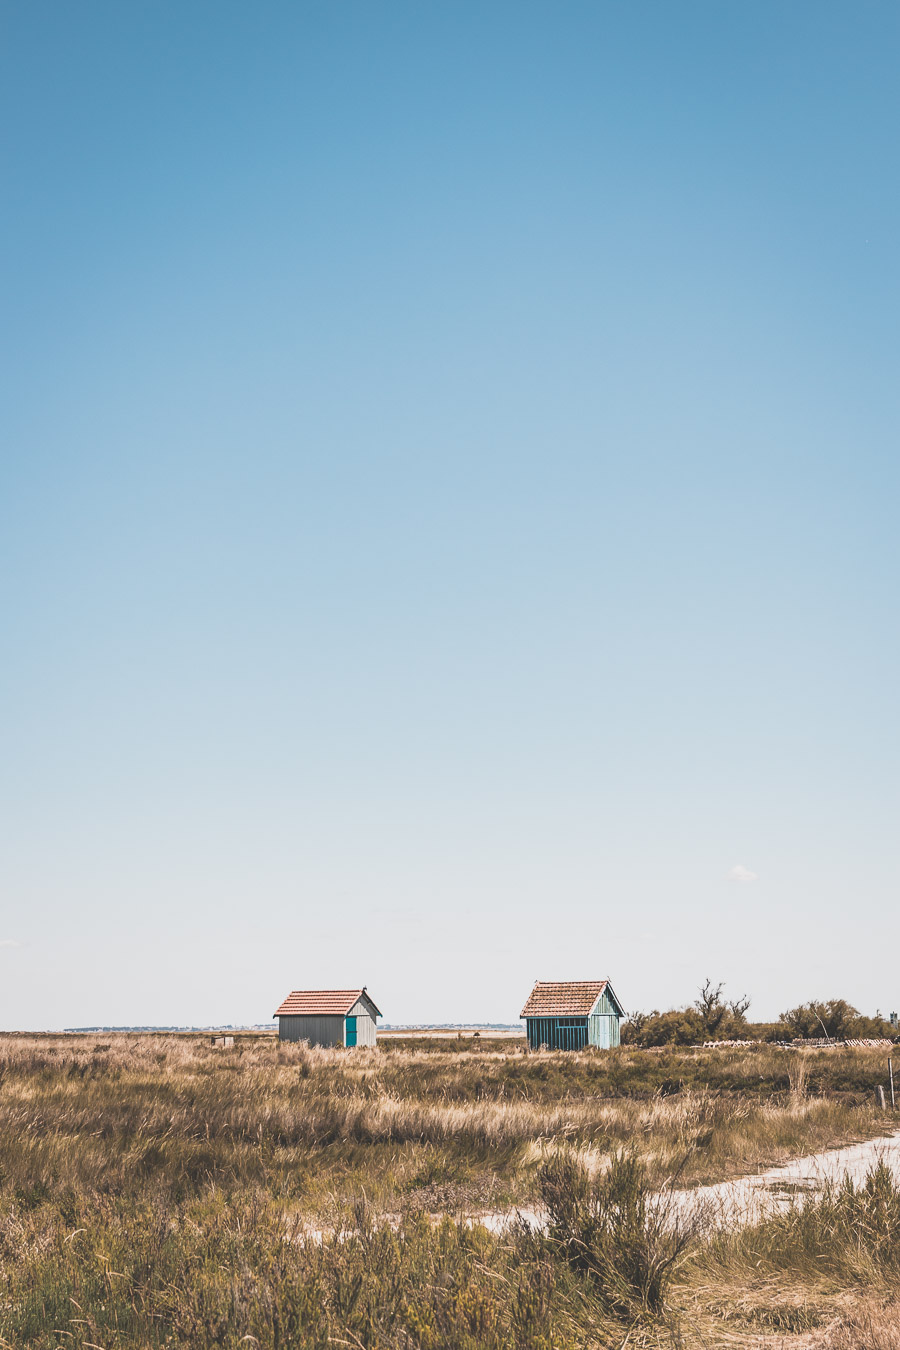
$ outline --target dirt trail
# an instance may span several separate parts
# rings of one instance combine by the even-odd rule
[[[676,1211],[682,1218],[698,1218],[713,1226],[735,1226],[755,1223],[785,1208],[805,1194],[814,1194],[827,1182],[840,1182],[846,1174],[858,1183],[863,1181],[868,1171],[882,1160],[900,1182],[900,1134],[878,1137],[864,1142],[798,1158],[755,1175],[674,1193]],[[472,1216],[472,1220],[495,1232],[501,1232],[519,1217],[537,1230],[546,1226],[547,1214],[539,1208],[520,1208]]]

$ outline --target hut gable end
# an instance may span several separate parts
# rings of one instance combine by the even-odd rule
[[[591,1011],[595,1014],[616,1016],[621,1019],[625,1016],[624,1010],[610,984],[606,982],[605,988],[598,1000],[596,1007]]]
[[[381,1015],[380,1011],[367,993],[364,991],[349,1010],[349,1015],[365,1015],[374,1019]]]

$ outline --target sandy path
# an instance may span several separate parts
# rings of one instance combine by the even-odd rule
[[[805,1195],[813,1195],[827,1182],[838,1183],[848,1174],[856,1184],[863,1182],[869,1170],[879,1162],[884,1162],[900,1184],[900,1132],[802,1157],[754,1175],[701,1187],[673,1192],[674,1216],[688,1221],[699,1220],[705,1228],[738,1226],[755,1223],[787,1207]],[[514,1222],[523,1221],[538,1231],[546,1227],[548,1216],[542,1207],[521,1207],[467,1215],[466,1222],[481,1225],[495,1233],[504,1233]],[[303,1226],[303,1239],[321,1242],[335,1233],[334,1229]],[[400,1215],[390,1215],[387,1220],[393,1227],[400,1227]]]
[[[674,1193],[676,1212],[684,1218],[698,1218],[711,1225],[732,1226],[754,1223],[784,1208],[804,1194],[814,1194],[827,1182],[840,1182],[847,1174],[857,1183],[864,1181],[867,1172],[880,1161],[885,1162],[900,1183],[900,1134],[878,1137],[864,1142],[798,1158],[755,1175]],[[472,1218],[493,1232],[502,1232],[519,1217],[538,1230],[546,1225],[547,1214],[536,1207],[494,1212]]]

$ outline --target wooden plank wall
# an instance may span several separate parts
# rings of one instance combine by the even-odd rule
[[[311,1044],[327,1046],[335,1045],[344,1046],[344,1016],[282,1016],[278,1019],[280,1039],[286,1041],[308,1040]]]

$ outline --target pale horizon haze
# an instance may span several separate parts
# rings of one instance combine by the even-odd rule
[[[898,413],[900,10],[894,3],[653,2],[267,3],[41,3],[0,6],[0,298],[3,392],[0,402],[0,1029],[266,1022],[289,989],[367,986],[389,1022],[515,1021],[535,979],[609,978],[629,1011],[687,1004],[709,976],[763,1020],[810,998],[845,997],[867,1014],[898,1007]]]

